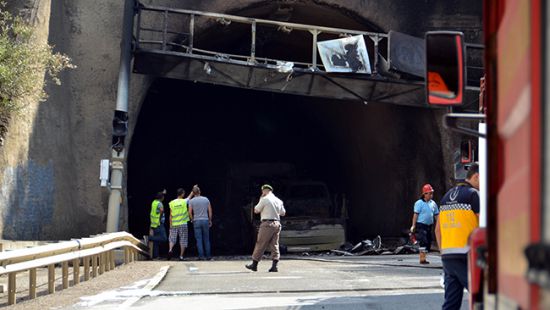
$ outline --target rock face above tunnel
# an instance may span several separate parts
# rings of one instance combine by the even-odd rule
[[[123,1],[115,0],[96,1],[82,0],[52,1],[49,23],[49,41],[60,51],[70,56],[79,68],[62,74],[63,87],[49,87],[50,98],[38,107],[35,116],[26,122],[29,128],[11,141],[29,140],[28,147],[3,148],[4,157],[15,159],[1,161],[0,174],[3,197],[16,197],[0,201],[4,218],[2,236],[15,239],[64,239],[102,232],[105,226],[108,191],[99,187],[98,176],[100,159],[110,157],[111,123],[115,104]],[[468,42],[478,42],[481,29],[481,5],[468,0],[411,2],[395,1],[261,1],[149,0],[142,3],[179,8],[192,9],[345,28],[369,29],[375,27],[384,32],[395,30],[421,37],[425,31],[439,29],[464,30]],[[149,89],[151,78],[132,74],[130,108],[130,135],[126,141],[129,146],[142,104]],[[451,148],[453,141],[438,129],[439,118],[432,115],[434,133],[430,134],[431,141],[444,141],[433,147],[441,154],[443,174],[438,171],[440,186],[446,187],[452,160]],[[413,177],[405,188],[394,187],[380,190],[388,195],[405,195],[412,205],[417,193],[414,189],[425,180],[413,179],[420,174],[429,179],[425,166],[418,166],[408,172]],[[386,222],[380,221],[366,229],[361,228],[361,224],[354,225],[358,235],[368,235],[389,225],[399,227],[407,222],[403,218],[391,218]],[[124,199],[122,226],[127,227],[128,207],[139,210],[148,208],[148,204],[131,205]],[[22,225],[29,216],[38,220],[31,231]],[[363,179],[351,180],[354,192],[361,193]],[[362,144],[354,131],[342,131],[344,135],[354,136],[354,143]],[[372,109],[384,110],[385,117],[391,118],[392,108],[377,107]],[[354,217],[365,217],[364,212],[357,209],[350,214]],[[358,145],[354,156],[359,156],[365,146]],[[346,122],[346,116],[338,116],[338,122]],[[159,152],[164,152],[169,145],[159,147]],[[377,139],[384,139],[382,130]],[[402,163],[382,163],[389,166]],[[416,110],[409,115],[422,114]],[[423,145],[429,149],[433,145]],[[339,126],[335,123],[326,126]]]

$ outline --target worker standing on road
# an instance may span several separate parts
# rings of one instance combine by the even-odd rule
[[[440,208],[440,216],[436,223],[436,236],[439,247],[442,254],[441,258],[445,277],[444,285],[445,287],[445,299],[442,309],[460,309],[462,301],[464,288],[468,288],[468,278],[467,255],[469,251],[468,239],[472,231],[478,227],[479,220],[480,200],[478,191],[479,189],[479,168],[477,163],[473,163],[468,169],[466,180],[457,184],[457,186],[448,191],[441,201]]]
[[[188,224],[189,220],[188,203],[188,199],[184,199],[185,190],[180,187],[177,191],[177,198],[169,202],[170,212],[170,222],[169,245],[169,260],[173,255],[173,249],[179,236],[180,248],[180,252],[179,259],[180,261],[184,259],[183,255],[188,245]],[[193,194],[191,193],[189,199]]]
[[[164,210],[162,202],[164,199],[165,191],[163,192],[158,192],[156,195],[154,200],[151,205],[150,218],[150,230],[148,240],[153,242],[153,259],[159,257],[159,251],[160,243],[166,242],[167,238],[166,231],[164,226],[165,220]]]
[[[262,192],[259,202],[254,208],[254,213],[261,214],[261,221],[254,250],[252,256],[253,262],[245,267],[253,271],[257,271],[257,266],[267,248],[270,250],[272,258],[272,266],[269,270],[269,272],[277,272],[278,270],[277,264],[278,264],[280,258],[279,245],[279,238],[281,230],[280,216],[284,216],[286,212],[282,201],[273,194],[273,188],[268,184],[261,186]]]
[[[422,188],[421,199],[417,200],[414,206],[414,212],[412,220],[412,225],[410,229],[410,233],[416,233],[416,238],[420,245],[419,260],[420,264],[430,264],[426,259],[426,255],[430,250],[432,242],[432,229],[434,222],[434,216],[436,219],[439,213],[437,204],[432,200],[434,191],[433,187],[429,184],[425,184]]]
[[[201,191],[197,184],[192,188],[193,197],[189,202],[189,214],[193,225],[199,258],[199,260],[211,260],[211,247],[210,243],[209,230],[212,225],[212,208],[209,199],[201,195]]]

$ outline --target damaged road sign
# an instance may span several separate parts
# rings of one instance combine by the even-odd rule
[[[359,35],[338,39],[318,42],[317,44],[319,53],[326,72],[356,73],[371,74],[371,70],[369,57],[364,39],[362,35]]]

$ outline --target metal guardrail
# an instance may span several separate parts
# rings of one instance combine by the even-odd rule
[[[16,304],[16,274],[20,272],[29,271],[29,299],[36,298],[36,280],[37,268],[48,267],[48,294],[55,293],[55,264],[61,264],[62,274],[62,286],[64,290],[69,287],[69,263],[72,262],[73,272],[73,285],[80,283],[80,266],[83,265],[83,277],[84,281],[102,274],[115,268],[115,260],[114,249],[124,248],[124,263],[129,263],[138,259],[138,255],[149,256],[148,248],[137,239],[127,232],[116,232],[67,241],[24,249],[0,253],[0,275],[8,274],[8,305]]]
[[[377,56],[380,52],[379,45],[382,40],[386,38],[386,53],[388,53],[388,34],[373,32],[293,23],[223,14],[190,10],[145,5],[138,2],[136,10],[137,18],[134,46],[135,50],[144,49],[142,45],[154,46],[153,50],[157,50],[169,54],[184,55],[202,59],[211,58],[215,60],[246,65],[254,65],[261,63],[268,65],[282,60],[258,57],[256,53],[257,27],[261,26],[274,27],[283,32],[300,31],[311,33],[311,62],[300,62],[292,61],[295,65],[304,67],[315,72],[323,65],[317,62],[317,38],[321,33],[336,35],[342,37],[353,35],[362,35],[371,39],[373,43],[373,49],[372,53],[374,61],[373,74],[376,73],[378,60]],[[197,17],[211,19],[223,25],[228,25],[232,23],[250,25],[250,53],[246,55],[237,55],[205,50],[194,47],[196,22]],[[180,20],[185,17],[189,18],[187,32],[168,30],[171,18]],[[148,24],[144,25],[143,18],[143,13],[157,13],[156,18],[152,18],[153,25]],[[142,39],[142,32],[158,34],[155,39]],[[174,51],[169,48],[179,48],[180,50]],[[168,35],[175,35],[177,39],[172,38]]]

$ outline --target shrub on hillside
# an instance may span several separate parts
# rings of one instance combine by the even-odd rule
[[[0,114],[10,114],[18,111],[22,108],[25,101],[42,101],[47,98],[43,81],[46,73],[54,83],[61,84],[58,75],[64,68],[74,68],[69,57],[59,53],[54,53],[52,46],[46,43],[41,43],[33,39],[33,27],[22,18],[14,15],[7,11],[4,3],[0,1]]]

